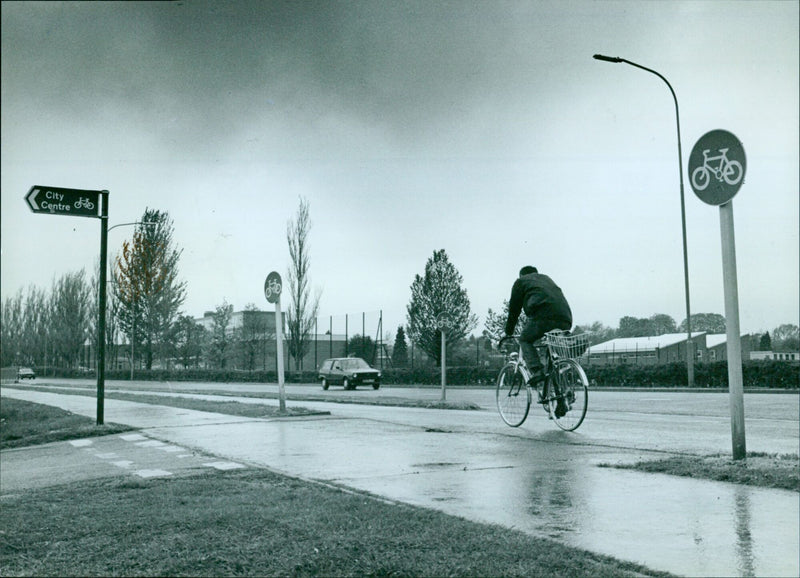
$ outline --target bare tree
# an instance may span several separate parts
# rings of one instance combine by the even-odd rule
[[[85,270],[74,273],[67,273],[54,282],[50,297],[50,316],[52,327],[54,354],[68,367],[74,367],[78,361],[85,342],[91,334],[92,303],[91,289],[86,279]]]
[[[309,243],[308,237],[311,227],[308,202],[301,197],[295,220],[290,220],[287,225],[287,239],[289,247],[290,263],[287,277],[291,302],[287,312],[287,335],[289,352],[295,362],[295,368],[298,372],[302,366],[302,360],[310,346],[309,335],[314,326],[314,321],[318,314],[320,294],[318,290],[313,298],[311,294],[309,271],[310,266]]]

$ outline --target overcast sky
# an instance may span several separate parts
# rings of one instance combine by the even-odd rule
[[[463,280],[481,331],[487,309],[500,309],[521,266],[532,263],[560,284],[572,306],[575,322],[617,326],[621,317],[666,313],[680,323],[685,317],[677,132],[673,99],[662,79],[631,66],[592,60],[595,52],[622,57],[662,73],[674,87],[680,107],[692,313],[724,313],[719,208],[700,202],[690,187],[686,166],[693,144],[710,129],[726,129],[741,139],[748,159],[746,181],[733,201],[742,331],[752,332],[798,322],[799,109],[798,2],[519,1],[185,2],[2,2],[2,297],[32,284],[49,289],[54,277],[84,268],[90,273],[99,254],[100,220],[33,214],[23,199],[33,185],[110,190],[110,225],[138,220],[147,207],[168,211],[175,224],[175,241],[184,250],[179,269],[189,288],[183,311],[197,317],[226,300],[238,311],[250,302],[268,310],[262,283],[272,269],[285,275],[289,262],[285,228],[303,197],[311,204],[311,283],[321,291],[321,316],[383,311],[385,331],[404,323],[411,284],[435,250],[445,249]],[[134,229],[122,226],[108,234],[111,258]]]

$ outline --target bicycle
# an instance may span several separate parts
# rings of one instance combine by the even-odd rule
[[[545,380],[538,383],[536,387],[538,397],[537,402],[561,430],[574,431],[583,423],[588,407],[588,381],[584,371],[577,359],[585,352],[588,346],[588,334],[570,335],[567,331],[556,330],[547,333],[536,346],[540,355],[544,354]],[[512,427],[519,427],[527,419],[532,401],[532,389],[528,384],[531,374],[523,358],[517,337],[509,336],[500,340],[500,345],[507,340],[516,340],[519,349],[510,353],[507,362],[499,372],[496,387],[496,400],[499,413],[504,422]],[[567,412],[558,417],[556,410],[560,400],[566,404]]]
[[[725,181],[729,185],[736,185],[742,178],[744,173],[741,163],[735,160],[729,160],[727,156],[728,148],[717,149],[720,154],[713,156],[709,156],[710,149],[703,150],[704,165],[696,168],[693,172],[691,177],[694,188],[699,191],[703,190],[709,185],[712,174],[719,182]],[[710,163],[719,161],[715,167]]]

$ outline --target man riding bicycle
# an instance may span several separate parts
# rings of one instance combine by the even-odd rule
[[[538,382],[545,380],[545,370],[533,344],[553,329],[569,330],[572,326],[572,314],[568,303],[561,290],[547,275],[540,274],[534,266],[525,266],[520,270],[518,279],[514,282],[509,303],[509,313],[505,329],[506,336],[513,335],[521,310],[524,310],[528,320],[519,337],[523,358],[532,374],[528,384],[536,389]],[[567,409],[563,399],[559,399],[555,416],[560,417],[565,414]]]

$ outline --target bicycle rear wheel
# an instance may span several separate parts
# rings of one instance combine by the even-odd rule
[[[501,370],[498,377],[496,387],[496,401],[498,410],[503,421],[512,427],[518,427],[524,422],[528,415],[531,402],[531,392],[525,381],[523,374],[516,363],[507,363]]]
[[[558,427],[566,431],[573,431],[579,427],[584,420],[588,407],[588,381],[582,367],[575,361],[571,359],[562,359],[557,362],[554,373],[555,379],[555,393],[548,401],[550,414]],[[557,406],[561,399],[566,405],[567,411],[563,416],[557,417]]]

